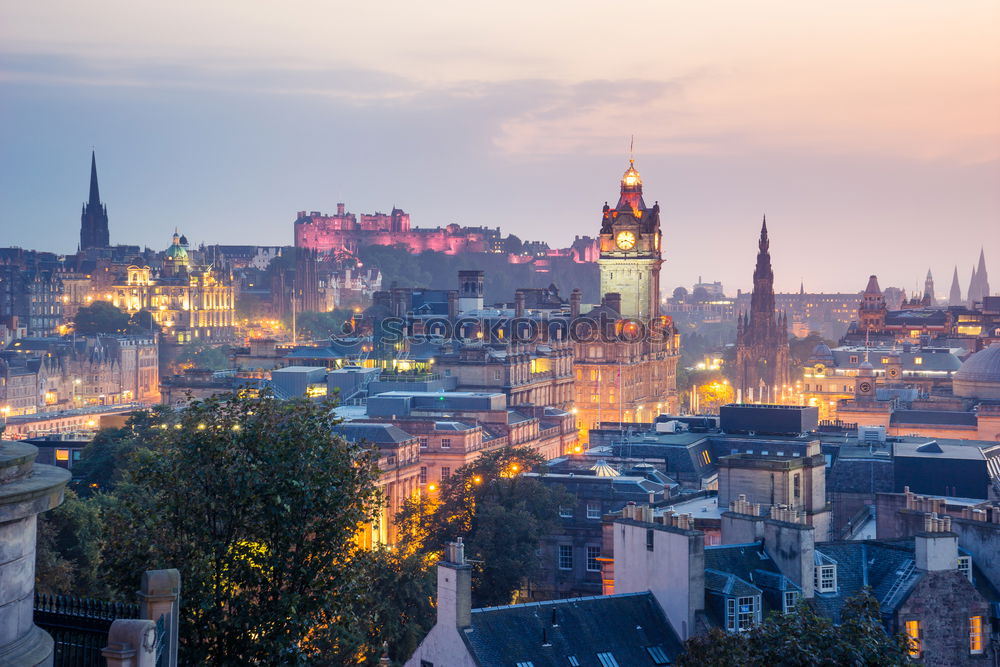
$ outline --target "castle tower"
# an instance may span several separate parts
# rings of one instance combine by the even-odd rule
[[[769,251],[769,240],[765,217],[763,221],[758,244],[758,252],[749,314],[741,314],[741,321],[738,326],[736,352],[737,374],[737,387],[741,392],[742,400],[779,402],[786,388],[790,385],[789,347],[786,315],[775,313],[775,301],[773,285],[773,273]]]
[[[662,263],[659,203],[648,209],[643,201],[641,176],[634,166],[635,161],[631,161],[621,180],[619,201],[614,209],[604,204],[600,242],[600,256],[598,260],[600,275],[600,294],[617,293],[621,295],[621,315],[628,318],[648,319],[659,314],[659,296],[660,270]]]
[[[862,331],[883,331],[887,309],[886,304],[875,275],[871,275],[862,297],[858,313],[858,322]]]
[[[960,287],[958,273],[956,264],[954,271],[952,284],[950,288],[948,306],[960,306],[963,304]]]
[[[101,203],[100,199],[96,166],[96,156],[92,150],[92,157],[89,198],[88,202],[84,204],[81,217],[80,250],[86,250],[92,248],[105,248],[110,246],[109,237],[108,218],[106,206]]]

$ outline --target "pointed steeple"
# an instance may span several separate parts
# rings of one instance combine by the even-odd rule
[[[94,151],[92,151],[92,159],[90,181],[89,204],[100,206],[100,199],[96,163],[96,156]]]
[[[932,306],[936,304],[934,289],[934,284],[932,274],[929,268],[925,280],[924,292],[922,302],[926,306]]]
[[[973,308],[975,304],[977,288],[978,285],[976,271],[976,266],[972,267],[971,275],[967,297],[968,307]]]
[[[109,237],[107,209],[101,202],[98,183],[95,151],[92,152],[89,197],[83,208],[81,216],[80,249],[84,251],[94,248],[105,248],[110,246]]]
[[[768,253],[769,249],[769,242],[767,229],[766,224],[766,214],[765,214],[762,221],[762,225],[759,242],[759,253]]]
[[[961,288],[960,288],[957,265],[954,267],[953,279],[949,294],[949,306],[961,306],[962,304]]]
[[[979,284],[979,300],[990,295],[990,289],[988,275],[985,262],[984,250],[981,246],[981,251],[977,268],[977,277]]]

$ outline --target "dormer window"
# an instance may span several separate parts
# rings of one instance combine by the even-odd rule
[[[837,589],[837,578],[836,565],[829,564],[815,565],[814,572],[814,585],[816,592],[823,593],[835,593]]]
[[[783,613],[790,613],[794,611],[799,598],[799,593],[796,591],[787,591],[783,593]]]
[[[726,628],[731,632],[747,632],[756,624],[760,622],[761,611],[760,596],[748,596],[736,598],[731,597],[726,599],[727,610],[726,619]]]
[[[958,556],[957,570],[962,573],[971,583],[972,581],[972,569],[971,556]]]

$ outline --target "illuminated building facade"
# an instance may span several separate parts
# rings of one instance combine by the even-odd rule
[[[669,318],[659,316],[659,284],[662,255],[659,204],[648,209],[643,201],[641,176],[631,161],[621,180],[619,201],[614,210],[605,204],[602,219],[600,269],[602,304],[581,316],[579,291],[571,295],[570,314],[574,335],[575,408],[581,437],[586,438],[588,431],[604,422],[647,422],[662,412],[677,412],[676,369],[679,356],[679,339]]]
[[[211,267],[191,265],[180,236],[175,232],[171,246],[167,249],[158,275],[148,266],[129,265],[125,270],[125,276],[115,281],[109,291],[112,304],[132,314],[142,310],[150,312],[154,320],[162,329],[162,340],[182,344],[197,342],[225,342],[232,339],[234,330],[235,296],[231,277],[222,274]]]

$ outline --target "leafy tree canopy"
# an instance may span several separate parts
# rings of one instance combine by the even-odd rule
[[[560,487],[547,485],[534,478],[520,475],[542,462],[541,457],[528,448],[507,448],[484,454],[474,462],[457,470],[426,498],[409,501],[401,512],[399,519],[405,550],[436,554],[448,543],[462,535],[468,557],[474,561],[473,582],[473,600],[476,607],[509,604],[525,578],[529,578],[539,570],[537,551],[541,538],[558,526],[558,507],[575,504],[575,498]]]
[[[373,450],[334,436],[330,405],[233,394],[193,402],[178,412],[139,426],[137,435],[145,444],[132,453],[104,513],[106,533],[120,538],[104,542],[104,570],[117,591],[131,592],[143,570],[174,567],[181,571],[184,592],[182,600],[182,660],[187,664],[355,664],[378,650],[368,645],[369,616],[357,613],[378,599],[354,538],[359,526],[374,519],[380,500],[376,489],[377,463]]]
[[[866,589],[848,600],[841,613],[842,623],[836,626],[827,618],[819,616],[808,602],[801,602],[793,613],[786,614],[774,613],[747,633],[731,633],[715,628],[706,633],[692,637],[685,642],[686,651],[678,661],[679,667],[710,667],[736,665],[766,665],[780,667],[820,667],[869,666],[892,667],[910,664],[904,636],[888,636],[880,623],[878,602]]]
[[[91,304],[80,308],[74,319],[74,328],[77,333],[84,335],[107,334],[136,334],[147,333],[160,330],[149,311],[141,310],[131,316],[125,311],[106,301],[96,301]]]

